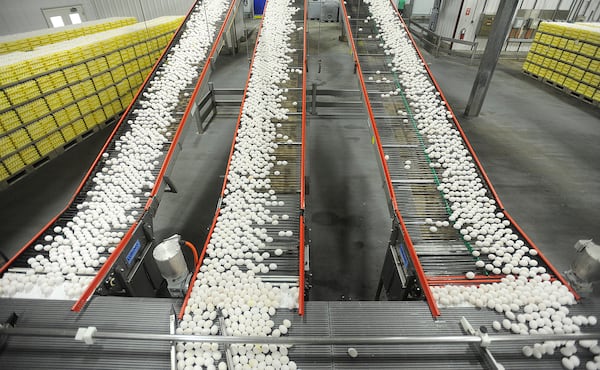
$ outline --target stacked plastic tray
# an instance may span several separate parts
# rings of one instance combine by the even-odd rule
[[[53,153],[58,153],[69,143],[120,113],[128,106],[134,95],[181,21],[183,17],[161,17],[153,20],[41,47],[33,51],[6,54],[0,62],[0,187],[17,178],[37,162]]]
[[[535,78],[542,80],[570,94],[594,104],[600,104],[600,42],[600,23],[579,23],[541,22],[523,67],[523,71]]]
[[[9,53],[15,51],[31,51],[37,47],[71,39],[133,24],[137,22],[136,18],[132,17],[114,17],[112,18],[107,18],[58,28],[44,29],[21,33],[8,35],[0,37],[0,54]]]

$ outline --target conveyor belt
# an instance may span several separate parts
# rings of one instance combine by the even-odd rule
[[[163,369],[169,368],[169,342],[151,342],[135,340],[106,342],[89,346],[72,338],[12,337],[7,339],[6,346],[0,352],[0,362],[4,369]],[[69,312],[73,301],[50,300],[41,305],[39,300],[23,299],[0,299],[0,316],[3,323],[13,311],[20,316],[15,327],[31,327],[69,329],[92,326],[106,330],[119,330],[142,333],[169,332],[169,316],[176,299],[159,299],[97,296],[93,298],[82,313]]]
[[[464,277],[468,271],[478,271],[474,264],[480,258],[489,263],[484,255],[474,257],[472,242],[463,237],[448,219],[453,212],[441,189],[443,168],[427,153],[431,144],[421,132],[412,99],[406,95],[406,87],[401,85],[399,77],[400,71],[392,71],[392,59],[386,49],[378,27],[369,10],[369,5],[360,0],[348,0],[341,5],[345,13],[345,26],[354,55],[366,105],[369,111],[374,133],[379,149],[391,201],[402,228],[403,236],[418,274],[420,282],[435,315],[439,312],[429,290],[429,285],[468,284],[499,281],[501,274],[492,274],[481,268],[472,281]],[[456,138],[462,141],[473,161],[476,175],[480,179],[487,196],[496,201],[497,212],[503,212],[510,224],[509,229],[528,247],[538,250],[504,209],[455,117],[408,32],[406,31],[406,41],[412,45],[426,69],[431,86],[437,88],[438,100],[434,103],[448,109],[448,125],[456,128]],[[537,254],[539,266],[545,268],[553,279],[558,279],[568,286],[566,282],[541,253]],[[406,30],[401,18],[397,15],[400,24]],[[390,4],[390,12],[396,9]]]
[[[20,274],[28,271],[38,275],[45,273],[44,269],[33,270],[30,266],[34,258],[50,260],[50,250],[56,250],[62,243],[62,231],[54,231],[61,229],[70,229],[75,223],[85,228],[82,212],[94,214],[94,210],[86,209],[90,202],[97,202],[113,196],[112,191],[118,191],[119,197],[116,201],[132,203],[124,206],[125,214],[102,228],[111,232],[110,237],[90,234],[88,239],[95,238],[95,246],[103,246],[98,252],[99,263],[90,263],[86,267],[56,272],[55,280],[67,278],[67,282],[42,290],[22,284],[16,293],[16,297],[52,298],[56,299],[79,298],[73,309],[81,309],[129,242],[134,232],[151,209],[155,211],[165,186],[164,177],[169,173],[178,149],[177,142],[184,126],[193,112],[195,97],[206,82],[210,67],[223,44],[222,35],[233,20],[232,14],[241,2],[236,0],[227,5],[221,2],[196,0],[187,15],[132,102],[125,112],[99,155],[64,211],[59,214],[28,243],[1,269],[0,273]],[[211,32],[210,43],[204,46],[205,56],[191,67],[194,74],[191,81],[183,90],[175,92],[178,103],[170,112],[171,121],[162,131],[157,128],[160,118],[144,110],[149,106],[145,99],[154,81],[164,77],[163,73],[169,69],[169,58],[175,55],[180,47],[186,48],[182,35],[197,32]],[[153,157],[152,166],[143,174],[144,178],[137,192],[124,193],[117,185],[104,190],[100,187],[104,173],[112,182],[119,178],[125,184],[131,181],[127,169],[122,168],[120,172],[112,173],[106,170],[110,160],[126,155],[132,144],[126,141],[128,137],[145,138],[145,134],[132,126],[141,115],[147,117],[155,122],[148,135],[160,133],[166,138],[161,144],[147,144],[147,148],[160,148],[160,155]],[[81,295],[81,284],[64,285],[72,281],[72,275],[89,283]],[[145,165],[143,157],[132,157],[127,161],[138,169]],[[210,28],[205,18],[211,10],[214,21]],[[102,208],[95,211],[102,214]]]
[[[275,200],[270,204],[265,205],[271,216],[278,216],[276,223],[261,223],[252,226],[265,229],[272,241],[264,244],[264,252],[271,254],[265,264],[275,263],[278,268],[267,273],[256,273],[263,281],[277,285],[286,284],[300,289],[300,307],[303,300],[304,249],[298,246],[304,245],[304,137],[306,117],[305,89],[306,85],[306,56],[304,35],[305,15],[303,11],[295,14],[293,20],[299,29],[290,36],[289,44],[295,51],[289,56],[293,59],[290,68],[304,71],[300,74],[290,72],[288,81],[282,83],[277,87],[285,91],[280,95],[286,98],[281,103],[282,108],[288,109],[287,119],[283,120],[272,119],[271,122],[278,125],[275,142],[278,146],[272,154],[276,159],[271,161],[273,166],[265,180],[269,180],[270,190],[274,191]],[[227,204],[227,196],[229,183],[226,179],[223,185],[221,199],[210,231],[203,249],[199,264],[192,278],[195,281],[218,220],[221,211]],[[249,95],[250,80],[256,51],[256,46],[254,53],[243,97],[225,178],[227,179],[235,150],[235,146],[243,115],[246,99]],[[194,284],[190,283],[190,288],[180,314],[181,318]],[[296,0],[294,6],[304,10],[303,0]],[[255,43],[260,43],[262,23]],[[284,253],[278,256],[273,252],[280,248]]]
[[[467,316],[474,327],[489,326],[490,322],[503,316],[492,311],[463,308],[451,308],[444,310],[444,320],[432,321],[427,305],[422,301],[404,302],[368,302],[348,301],[344,302],[307,302],[305,316],[301,317],[291,311],[281,310],[272,319],[279,321],[286,319],[290,320],[296,336],[320,338],[331,337],[365,337],[442,335],[464,335],[459,323],[461,317]],[[46,369],[50,368],[73,369],[169,369],[169,342],[97,339],[94,345],[89,346],[72,338],[10,337],[4,350],[0,354],[0,363],[10,369]],[[16,328],[49,328],[72,329],[94,326],[99,330],[148,334],[169,333],[169,317],[176,300],[137,298],[132,305],[132,298],[112,297],[94,297],[81,314],[69,313],[70,301],[47,301],[42,308],[35,300],[20,300],[0,299],[0,317],[8,317],[13,311],[20,315]],[[351,359],[347,353],[348,346],[336,345],[296,345],[289,349],[289,356],[295,360],[301,369],[437,369],[486,369],[477,346],[463,344],[409,345],[355,345],[359,355]],[[540,360],[524,358],[521,354],[522,342],[516,343],[493,343],[489,350],[506,369],[555,369],[561,355],[546,356]],[[600,311],[600,301],[590,300],[573,307],[573,313],[580,314]],[[582,364],[591,359],[590,354],[580,353]]]

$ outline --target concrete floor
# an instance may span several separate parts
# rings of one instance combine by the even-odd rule
[[[600,156],[596,149],[600,141],[599,110],[563,95],[519,73],[518,65],[509,61],[498,67],[480,118],[460,120],[507,209],[550,259],[561,270],[567,269],[574,255],[573,245],[577,239],[592,238],[599,240],[600,204]],[[373,298],[389,233],[390,221],[376,158],[372,148],[366,118],[336,118],[310,117],[308,129],[309,193],[307,200],[307,220],[310,226],[312,282],[311,300],[369,300]],[[213,217],[236,119],[229,113],[214,120],[204,134],[197,135],[193,126],[187,127],[183,149],[172,175],[180,193],[165,193],[154,224],[158,239],[177,232],[198,244],[202,243]],[[7,190],[0,192],[0,250],[11,256],[63,208],[104,142],[109,130],[104,130],[72,149]],[[322,24],[319,32],[318,23],[310,22],[310,64],[309,85],[312,81],[329,88],[358,88],[346,43],[338,42],[339,24]],[[449,101],[459,115],[463,111],[476,70],[463,61],[425,56]],[[247,58],[244,45],[237,57],[221,56],[212,79],[217,87],[243,87],[247,72]],[[321,59],[321,73],[317,67]]]

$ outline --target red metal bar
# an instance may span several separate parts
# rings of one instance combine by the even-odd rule
[[[504,275],[498,275],[490,276],[477,274],[473,279],[466,279],[464,275],[456,275],[440,276],[428,277],[428,282],[430,286],[441,285],[453,284],[460,285],[468,285],[484,283],[491,283],[500,282]]]
[[[262,30],[263,23],[261,21],[256,39],[253,53],[248,72],[246,85],[244,89],[242,100],[239,111],[229,156],[221,192],[221,199],[223,199],[227,183],[227,180],[233,154],[240,124],[243,113],[244,104],[246,99],[249,81],[252,74],[252,69],[257,48]],[[216,225],[218,217],[220,213],[220,209],[218,209],[213,220],[212,224],[206,239],[198,264],[190,281],[191,281],[179,314],[180,319],[183,317],[187,303],[193,288],[193,283],[196,279],[203,261],[207,245],[209,244],[214,228]],[[269,1],[268,0],[265,4],[265,10]]]
[[[303,29],[303,62],[302,95],[302,111],[301,134],[302,138],[301,151],[301,163],[300,180],[301,184],[300,197],[300,211],[299,252],[299,279],[298,283],[299,291],[298,295],[299,305],[298,312],[300,316],[304,316],[304,300],[305,286],[304,281],[305,277],[304,264],[305,255],[304,251],[305,247],[304,213],[305,207],[305,167],[306,145],[306,87],[307,65],[307,41],[306,36],[308,7],[306,0],[304,0],[304,6]]]
[[[98,272],[90,284],[72,308],[73,311],[79,312],[84,306],[110,269],[129,241],[137,224],[143,215],[131,227],[106,262]],[[171,46],[176,36],[181,30],[185,23],[184,20],[178,28],[154,65],[151,71],[146,78],[125,112],[122,116],[117,126],[107,141],[96,160],[86,175],[86,180],[91,174],[97,163],[110,144],[117,130],[125,119],[150,79],[152,75]],[[183,117],[162,165],[161,169],[157,177],[151,194],[145,206],[145,210],[147,210],[152,199],[158,190],[160,182],[161,182],[183,128],[183,123],[185,123],[188,115],[191,108],[191,104],[189,104]],[[231,5],[219,33],[215,39],[209,55],[194,90],[190,102],[194,101],[207,70],[211,58],[215,51],[232,10],[235,3],[235,0]],[[188,19],[196,4],[196,1],[190,8],[185,18]],[[83,181],[73,198],[78,194],[85,182]]]
[[[352,49],[353,57],[355,61],[360,84],[365,100],[369,117],[371,121],[381,162],[383,166],[387,185],[394,211],[399,221],[400,225],[407,249],[410,255],[431,312],[434,317],[438,317],[440,313],[430,288],[427,283],[427,279],[407,229],[402,216],[398,208],[396,198],[384,153],[371,105],[357,53],[344,1],[341,1],[341,7],[343,11],[344,19],[347,27],[349,42]]]
[[[298,312],[300,316],[304,316],[304,284],[305,274],[304,265],[305,253],[304,249],[305,241],[305,234],[304,230],[305,226],[304,221],[304,216],[302,215],[300,216],[299,249],[299,297],[298,295],[299,305]]]
[[[414,39],[408,28],[396,8],[396,12],[406,32],[421,60],[431,80],[440,94],[440,98],[444,101],[447,108],[451,113],[453,121],[479,170],[483,178],[498,206],[504,213],[506,217],[512,224],[526,241],[532,247],[537,251],[540,258],[556,276],[573,294],[579,301],[580,297],[566,280],[549,261],[529,237],[525,233],[504,208],[504,206],[474,150],[456,117],[456,116],[427,64]],[[389,1],[394,6],[393,0]]]

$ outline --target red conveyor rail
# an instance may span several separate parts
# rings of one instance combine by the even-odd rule
[[[380,138],[377,127],[363,75],[350,24],[346,8],[343,0],[341,2],[341,8],[343,12],[343,18],[347,28],[347,37],[352,50],[353,59],[354,59],[361,89],[367,109],[369,118],[371,122],[380,160],[381,161],[388,190],[393,209],[400,225],[405,243],[416,271],[417,275],[431,312],[434,317],[438,317],[440,313],[436,303],[424,272],[403,218],[398,208],[395,194]]]
[[[300,192],[300,210],[299,249],[299,277],[298,285],[299,291],[298,295],[299,303],[298,308],[299,315],[304,316],[305,274],[305,228],[304,219],[306,187],[305,180],[306,136],[306,95],[307,57],[307,31],[308,8],[305,0],[304,3],[303,28],[303,55],[302,59],[303,63],[302,86],[302,103],[301,107],[302,111],[301,132],[302,139],[301,150],[300,179],[301,183]]]
[[[418,47],[413,37],[392,0],[389,1],[396,11],[397,15],[403,26],[405,31],[411,42],[430,78],[446,107],[451,114],[454,123],[461,136],[487,187],[497,204],[499,209],[504,213],[506,218],[510,221],[512,225],[529,245],[535,249],[538,253],[538,257],[544,262],[559,281],[566,286],[574,295],[578,301],[580,297],[566,280],[544,255],[535,244],[522,229],[505,209],[503,204],[474,150],[456,117],[456,116],[430,69]],[[454,284],[472,284],[472,281],[467,279],[455,279]]]
[[[248,87],[251,75],[257,48],[262,30],[263,21],[261,21],[257,34],[252,57],[249,67],[246,84],[243,92],[242,99],[235,128],[224,178],[220,196],[221,201],[224,197],[227,184],[227,180],[237,138],[247,94]],[[219,202],[211,227],[208,233],[197,265],[193,273],[190,284],[179,313],[179,319],[182,319],[193,288],[194,287],[193,282],[195,282],[204,258],[208,244],[209,244],[220,213],[220,202]],[[269,1],[268,0],[265,2],[265,10]]]

